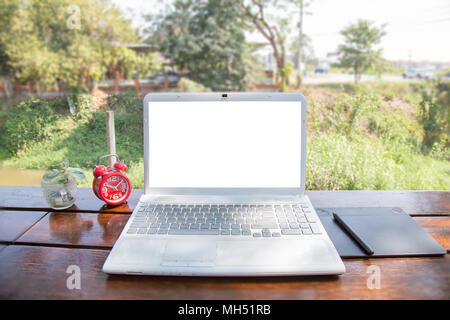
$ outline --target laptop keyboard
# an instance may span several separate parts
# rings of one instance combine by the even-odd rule
[[[268,204],[262,205],[249,204],[237,205],[210,204],[194,205],[170,204],[151,204],[141,203],[139,208],[126,234],[175,235],[211,235],[234,236],[243,236],[259,238],[280,237],[295,235],[316,235],[322,233],[315,216],[307,205],[299,204],[272,205]]]

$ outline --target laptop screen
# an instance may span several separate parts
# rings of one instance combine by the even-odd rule
[[[149,158],[149,187],[154,188],[300,188],[301,150],[301,102],[297,101],[149,101]]]

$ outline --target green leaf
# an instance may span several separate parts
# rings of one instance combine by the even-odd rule
[[[67,170],[69,167],[69,163],[68,161],[65,161],[61,162],[61,167],[63,170]]]
[[[78,168],[68,167],[66,171],[71,172],[76,172],[84,174],[84,170],[80,168]]]
[[[61,175],[54,179],[54,182],[57,183],[64,183],[68,181],[69,174],[67,173],[65,173]]]
[[[58,171],[50,171],[52,172],[47,172],[43,175],[43,179],[46,180],[50,180],[56,177],[59,173]]]
[[[80,180],[85,180],[86,178],[83,172],[68,172],[67,174],[75,178],[76,179],[82,181]]]
[[[80,168],[77,168],[69,167],[66,172],[67,172],[73,177],[78,180],[85,180],[86,178],[84,174],[84,170]]]

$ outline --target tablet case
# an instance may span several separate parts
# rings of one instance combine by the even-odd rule
[[[338,252],[342,258],[377,257],[429,256],[442,255],[446,254],[446,250],[437,242],[412,218],[400,208],[385,207],[373,208],[354,208],[318,208],[316,211],[322,223]],[[333,213],[337,214],[345,224],[347,224],[375,253],[369,256],[353,237],[338,224],[333,217]]]

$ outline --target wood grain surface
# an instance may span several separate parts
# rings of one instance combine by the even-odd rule
[[[109,252],[127,221],[143,190],[134,190],[127,204],[117,207],[107,207],[99,200],[94,197],[90,188],[79,188],[76,206],[62,212],[51,212],[42,196],[40,188],[30,187],[0,187],[0,299],[226,299],[450,299],[450,256],[427,258],[344,259],[348,271],[342,276],[248,278],[167,277],[112,276],[102,273],[102,266]],[[399,207],[414,217],[417,222],[450,252],[450,192],[444,191],[311,191],[307,193],[315,207]],[[69,265],[79,265],[81,272],[81,290],[69,290],[65,284],[69,275],[66,271]],[[379,266],[381,273],[381,289],[368,289],[367,280],[370,275],[367,268],[372,265]]]
[[[411,215],[450,215],[450,191],[307,191],[306,193],[315,207],[400,207],[406,212]],[[42,210],[51,211],[43,198],[41,188],[37,187],[0,187],[0,209],[9,209]],[[103,202],[96,198],[90,188],[78,188],[77,199],[74,205],[66,211],[91,212],[128,213],[132,212],[140,197],[143,193],[143,189],[133,189],[127,204],[114,207],[107,207]]]
[[[0,299],[174,299],[317,299],[450,299],[450,260],[449,255],[437,258],[428,258],[344,260],[348,272],[341,276],[300,277],[238,278],[196,277],[184,278],[174,277],[112,276],[104,274],[101,269],[108,252],[103,250],[12,245],[0,250]],[[70,265],[80,266],[81,278],[81,290],[67,290],[66,282],[69,275],[65,272]],[[366,284],[369,275],[367,268],[372,265],[380,267],[381,281],[381,289],[369,289]]]
[[[25,210],[31,210],[52,211],[52,210],[45,201],[40,187],[17,187],[0,187],[0,209]],[[126,203],[118,206],[108,206],[94,195],[91,188],[78,188],[75,204],[65,211],[91,212],[129,213],[133,211],[134,207],[138,202],[140,197],[143,193],[143,189],[132,190],[131,194]]]
[[[33,226],[22,236],[15,242],[19,244],[39,244],[72,247],[101,248],[111,249],[130,216],[129,214],[101,214],[69,212],[51,212]],[[450,250],[450,217],[441,216],[439,217],[414,217],[414,219],[442,245],[446,250]]]
[[[12,242],[18,238],[27,230],[46,214],[46,212],[28,211],[8,211],[0,210],[0,242]]]
[[[102,214],[90,213],[68,212],[50,212],[27,232],[15,242],[25,244],[42,244],[58,246],[75,247],[110,248],[113,246],[131,214]]]

